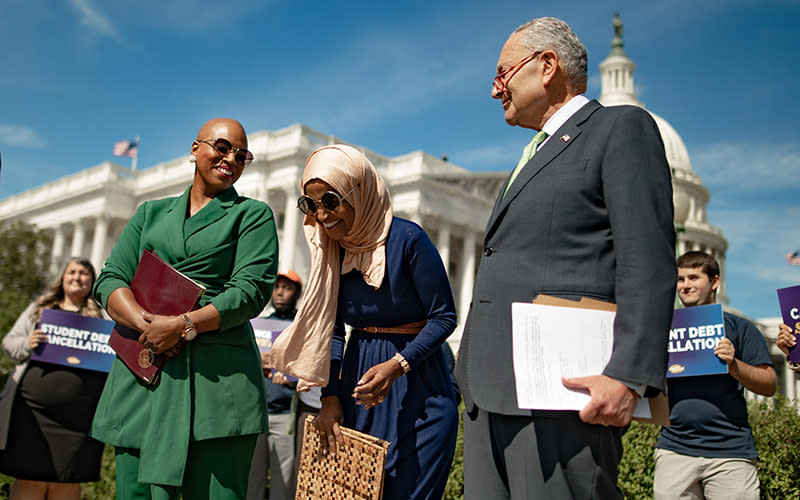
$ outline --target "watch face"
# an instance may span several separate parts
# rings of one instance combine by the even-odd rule
[[[192,340],[196,337],[197,333],[196,329],[192,327],[193,328],[186,328],[184,332],[183,339],[187,341],[191,341]]]
[[[190,341],[194,339],[198,333],[196,328],[189,318],[188,314],[183,314],[183,318],[185,323],[185,327],[184,332],[181,338],[186,341]]]

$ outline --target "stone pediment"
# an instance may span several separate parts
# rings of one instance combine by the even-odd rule
[[[496,172],[466,172],[450,174],[445,174],[431,175],[428,179],[466,192],[481,199],[494,202],[500,190],[508,177],[508,172],[500,171]]]

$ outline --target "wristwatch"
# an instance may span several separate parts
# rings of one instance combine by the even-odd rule
[[[399,353],[395,353],[395,354],[392,359],[397,360],[400,365],[402,369],[404,374],[407,374],[410,370],[410,366],[407,360]]]
[[[195,326],[187,314],[186,313],[182,315],[185,323],[185,327],[184,332],[181,337],[186,341],[191,341],[197,336],[198,332]]]

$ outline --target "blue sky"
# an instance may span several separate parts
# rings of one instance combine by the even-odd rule
[[[549,15],[566,19],[589,49],[590,98],[600,94],[597,64],[609,54],[614,12],[623,16],[625,51],[637,65],[635,80],[639,100],[672,124],[686,143],[694,168],[712,193],[708,219],[728,237],[728,290],[732,305],[753,317],[778,316],[775,288],[800,284],[800,266],[788,266],[783,254],[800,247],[800,151],[797,99],[800,0],[750,2],[733,0],[651,2],[590,0],[555,3],[447,1],[365,2],[289,2],[254,0],[207,2],[187,0],[5,0],[0,25],[0,141],[3,163],[0,175],[0,199],[111,159],[127,166],[128,159],[111,157],[113,143],[141,135],[139,169],[185,154],[199,125],[212,116],[230,116],[241,120],[248,131],[275,130],[297,122],[389,156],[422,150],[474,171],[511,169],[531,133],[506,126],[499,103],[488,96],[499,50],[512,29],[531,18]]]

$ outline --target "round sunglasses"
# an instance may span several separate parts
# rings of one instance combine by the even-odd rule
[[[245,166],[249,165],[254,159],[253,154],[248,150],[244,148],[234,148],[228,139],[218,138],[213,141],[209,140],[198,140],[198,142],[202,142],[212,147],[220,156],[225,157],[233,150],[234,161],[239,164]]]
[[[303,195],[298,198],[297,205],[298,209],[304,214],[315,214],[320,205],[328,211],[336,211],[341,205],[343,200],[354,191],[358,187],[357,183],[353,188],[344,195],[341,195],[334,191],[327,191],[321,196],[320,200],[315,200],[307,195]]]

